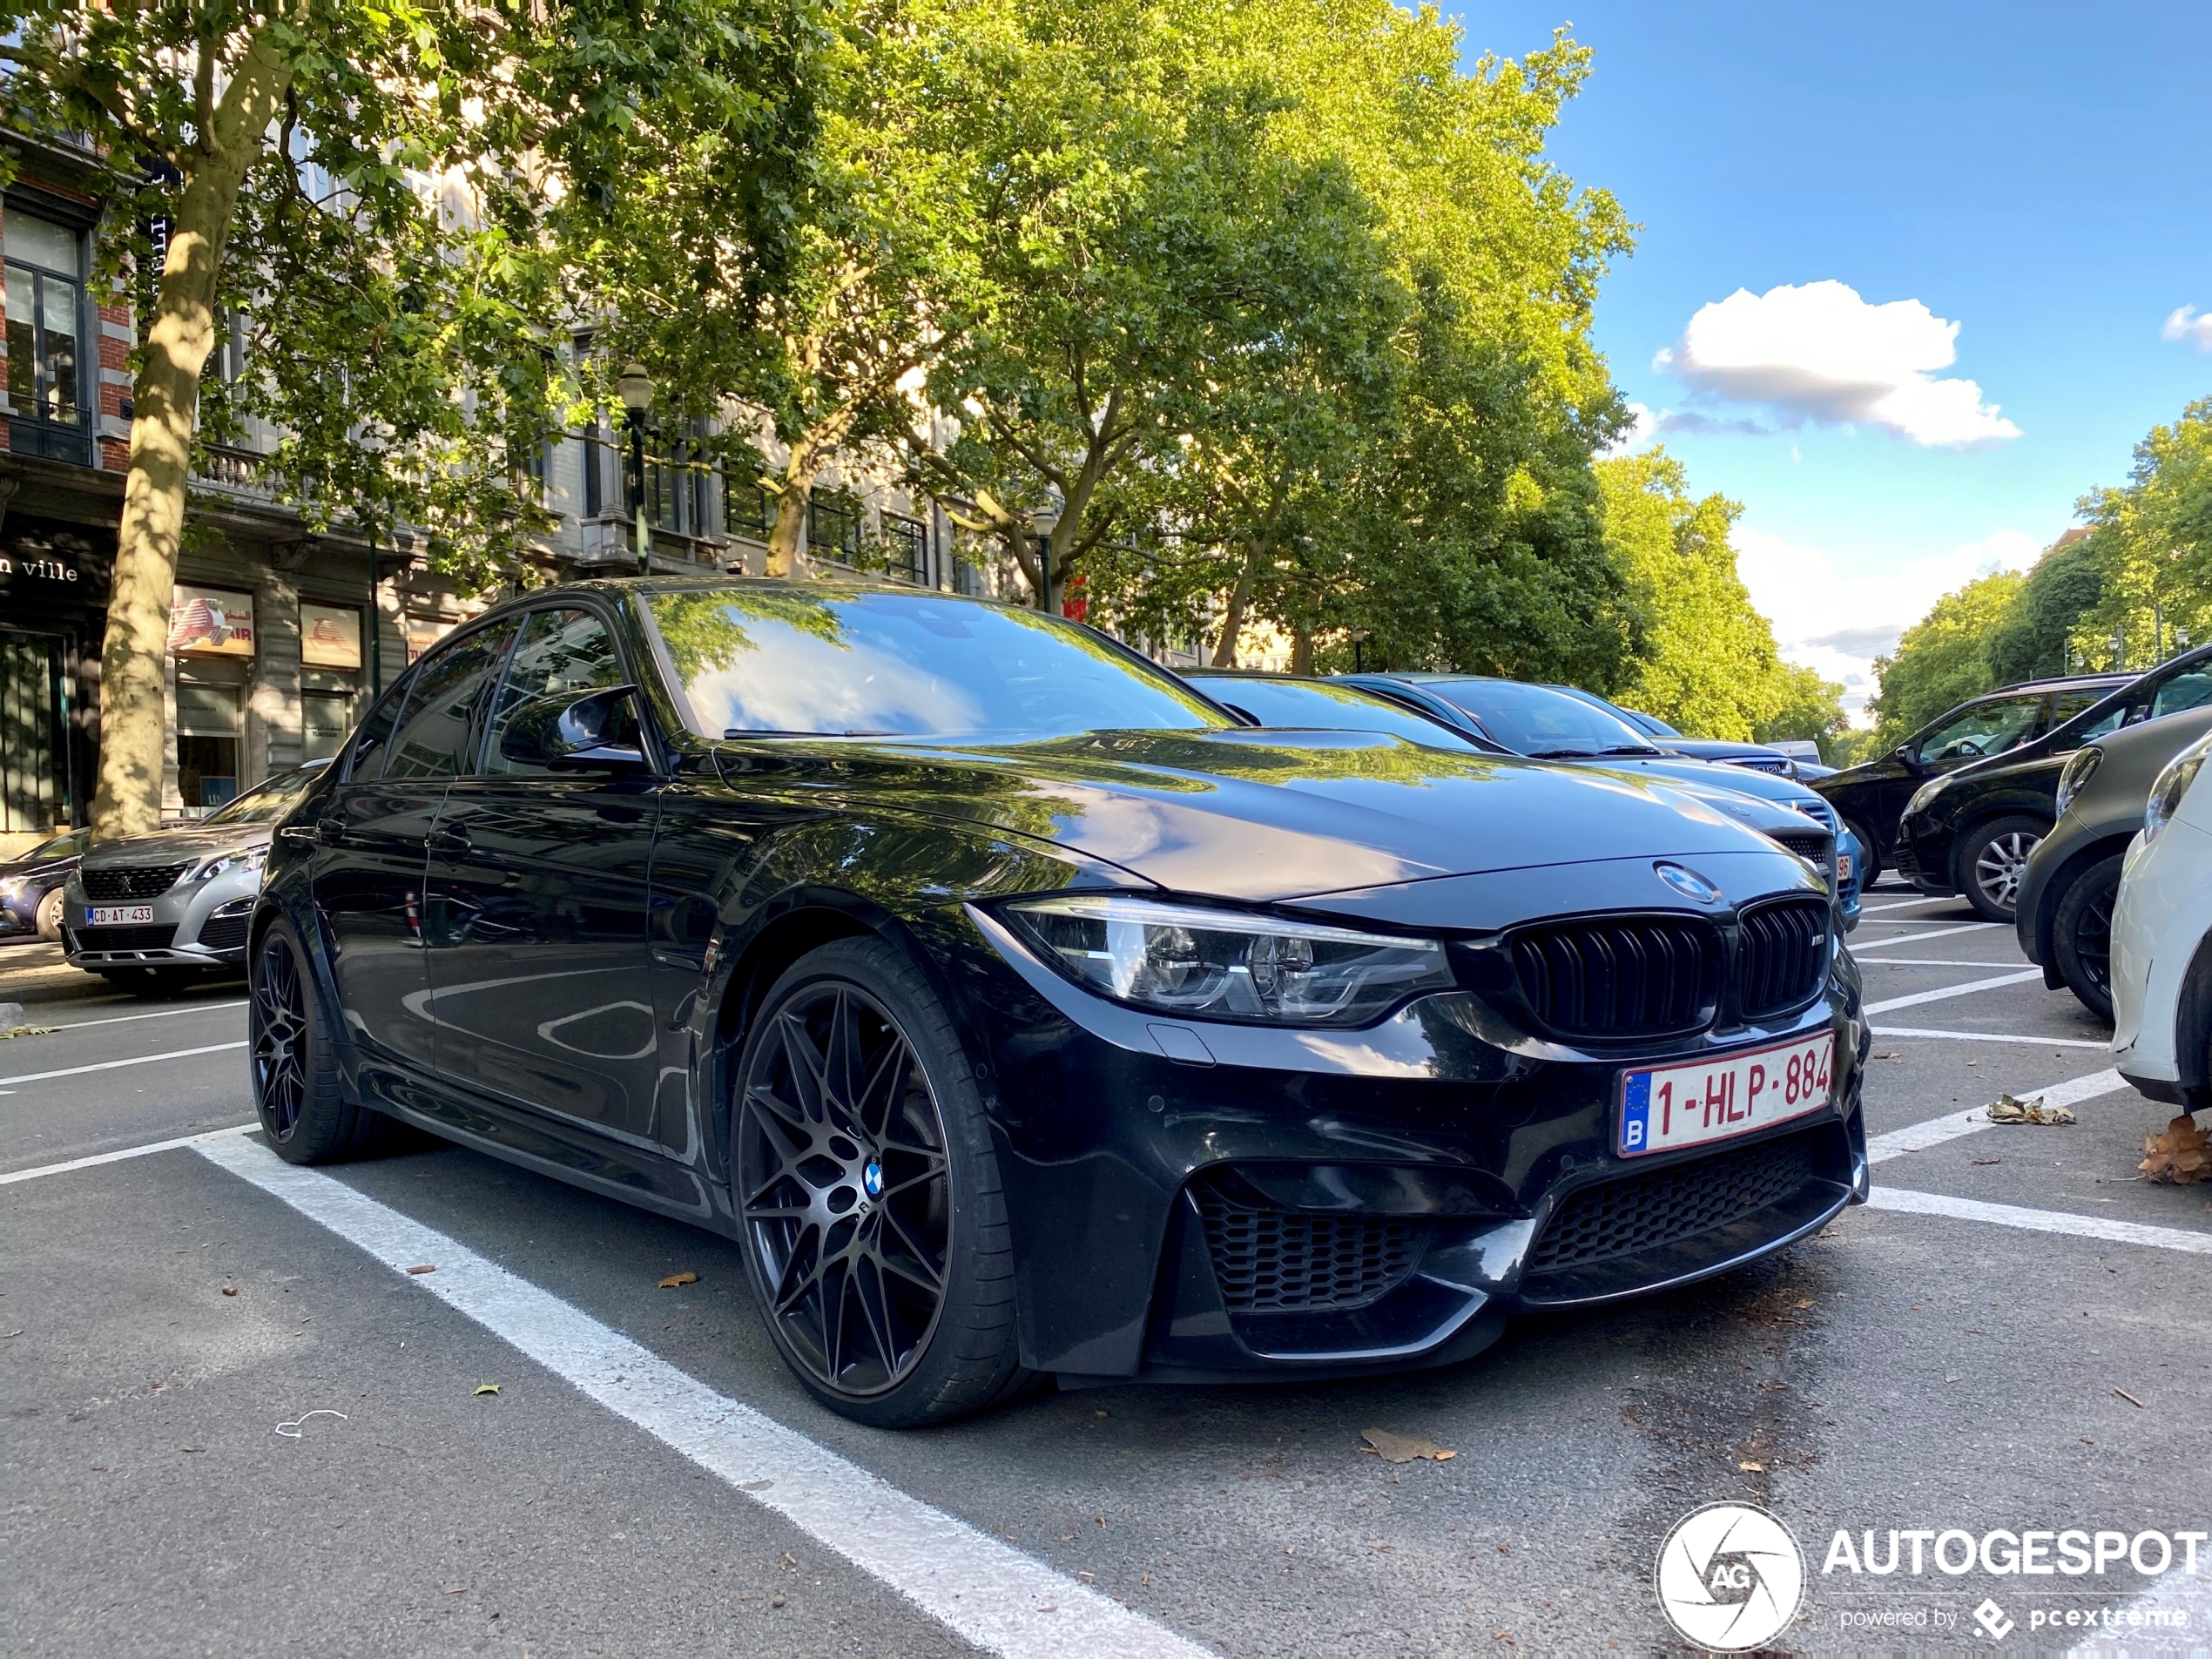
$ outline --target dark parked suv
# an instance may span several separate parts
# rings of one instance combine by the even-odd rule
[[[1896,841],[1897,869],[1922,891],[1929,894],[1962,893],[1985,920],[2011,922],[2028,859],[2057,818],[2056,797],[2060,776],[2068,757],[2085,744],[2134,724],[2212,704],[2212,645],[2185,653],[2141,676],[2033,740],[1925,783],[1907,804]]]
[[[2120,674],[2032,681],[2009,686],[1961,705],[1929,724],[1890,753],[1817,779],[1813,785],[1859,839],[1866,861],[1863,884],[1870,887],[1884,868],[1896,867],[1896,831],[1908,801],[1928,780],[2035,740],[2133,680],[2133,676]]]

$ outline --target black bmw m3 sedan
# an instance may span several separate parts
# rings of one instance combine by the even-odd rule
[[[1102,635],[1035,612],[928,592],[818,583],[638,580],[547,590],[498,608],[442,642],[391,687],[278,832],[252,934],[251,1059],[260,1123],[283,1157],[305,1163],[362,1152],[395,1121],[737,1238],[777,1347],[817,1398],[866,1424],[913,1426],[992,1406],[1038,1382],[1343,1375],[1445,1364],[1480,1352],[1514,1311],[1588,1305],[1716,1275],[1814,1231],[1866,1189],[1858,982],[1817,872],[1764,838],[1655,783],[1355,732],[1258,729]]]

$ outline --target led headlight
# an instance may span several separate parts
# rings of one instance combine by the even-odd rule
[[[2069,758],[2061,772],[2056,788],[2055,810],[2062,817],[2098,770],[2103,758],[2103,751],[2096,745],[2087,745],[2077,751]]]
[[[1013,904],[1005,909],[1045,960],[1085,988],[1117,1001],[1186,1018],[1305,1026],[1351,1027],[1372,1022],[1412,994],[1453,988],[1455,982],[1440,941],[1376,934],[1276,918],[1106,894],[1069,894]]]
[[[2157,839],[2180,807],[2186,794],[2212,750],[2212,734],[2183,749],[2158,775],[2152,786],[2145,810],[2143,839],[2146,845]]]
[[[1908,800],[1904,815],[1909,817],[1926,810],[1939,795],[1947,787],[1952,780],[1948,774],[1923,784]]]
[[[209,860],[193,873],[190,879],[196,882],[203,882],[232,872],[259,872],[266,863],[267,849],[266,846],[219,856]]]

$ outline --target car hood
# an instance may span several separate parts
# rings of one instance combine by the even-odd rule
[[[207,827],[179,827],[95,845],[83,855],[84,868],[155,866],[196,861],[208,857],[262,846],[269,843],[274,826],[266,823]]]
[[[837,794],[1035,838],[1115,865],[1169,889],[1265,903],[1431,878],[1602,860],[1777,852],[1772,843],[1656,777],[1439,750],[1370,732],[1237,729],[1207,732],[1107,732],[1035,744],[1002,746],[798,741],[719,747],[723,773],[752,787]]]
[[[1707,788],[1752,795],[1796,808],[1800,802],[1817,800],[1815,792],[1784,775],[1760,772],[1744,767],[1696,759],[1625,756],[1559,763],[1579,767],[1630,772]]]

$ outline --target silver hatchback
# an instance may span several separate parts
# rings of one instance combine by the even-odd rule
[[[187,974],[242,969],[250,925],[273,829],[327,763],[318,760],[280,775],[194,823],[91,846],[67,882],[64,902],[63,944],[70,962],[132,989],[149,989]]]

